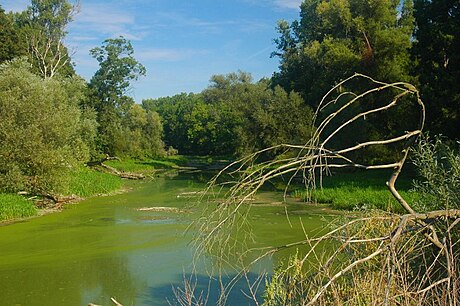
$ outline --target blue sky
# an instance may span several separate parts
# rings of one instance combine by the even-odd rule
[[[100,45],[104,39],[117,37],[121,35],[131,40],[135,50],[134,56],[147,68],[147,76],[134,83],[131,94],[138,103],[143,99],[172,95],[182,92],[199,92],[208,86],[210,77],[214,74],[224,74],[241,70],[251,73],[255,80],[272,75],[278,68],[278,59],[270,57],[271,52],[275,50],[273,39],[277,37],[276,22],[281,19],[291,21],[298,18],[300,0],[139,0],[135,1],[123,0],[81,0],[81,10],[68,28],[69,33],[65,43],[73,53],[77,73],[89,80],[98,68],[97,61],[89,55],[89,49]],[[1,5],[5,10],[22,11],[29,4],[30,0],[1,0]]]

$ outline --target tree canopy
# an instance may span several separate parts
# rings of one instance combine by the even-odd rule
[[[22,178],[36,176],[35,172],[26,172],[12,152],[19,149],[13,139],[24,137],[16,133],[28,133],[41,139],[32,144],[26,139],[22,140],[30,146],[23,150],[37,158],[60,156],[69,161],[80,161],[102,153],[140,158],[165,154],[165,146],[178,149],[181,154],[240,156],[283,143],[306,144],[314,128],[312,127],[312,110],[332,86],[356,72],[362,73],[385,82],[408,81],[420,84],[422,98],[427,106],[427,129],[460,140],[460,13],[458,0],[302,0],[299,19],[291,23],[279,20],[275,56],[280,60],[279,70],[271,78],[254,81],[250,73],[239,72],[211,76],[210,85],[199,93],[178,94],[175,96],[144,100],[141,107],[130,95],[131,83],[146,74],[146,68],[134,57],[134,48],[130,41],[123,37],[105,39],[100,46],[90,50],[90,55],[98,62],[99,68],[88,83],[75,75],[70,53],[64,44],[68,25],[79,10],[79,0],[32,0],[24,12],[6,14],[0,5],[0,77],[4,91],[2,97],[2,156],[4,163],[12,166],[0,168],[1,176],[17,174]],[[355,134],[355,127],[342,130],[343,136],[333,146],[350,145],[364,139],[378,139],[397,135],[415,123],[409,115],[413,110],[402,100],[399,106],[378,115],[370,115],[354,123],[365,131]],[[364,111],[384,104],[393,94],[380,92],[366,97],[366,102],[353,111]],[[365,81],[348,82],[340,88],[340,95],[348,91],[360,92],[366,86]],[[55,130],[56,115],[69,120],[76,132],[71,132],[63,127],[62,135]],[[80,149],[73,151],[68,148],[69,139],[77,142]],[[33,112],[49,119],[37,124]],[[8,113],[24,115],[26,119],[12,120]],[[24,60],[16,60],[23,55],[33,68],[27,69]],[[49,169],[62,169],[54,162],[48,162]],[[54,132],[54,140],[61,139],[58,146],[47,135]],[[334,106],[339,107],[346,100],[339,97]],[[376,155],[385,157],[393,153],[385,150]],[[342,120],[351,114],[341,111]],[[35,153],[26,150],[29,147],[37,147]],[[282,154],[283,152],[270,151],[270,154]],[[55,109],[56,114],[47,114]],[[39,141],[48,141],[47,146]]]
[[[30,59],[38,73],[45,78],[50,78],[58,73],[69,76],[75,74],[68,51],[64,44],[64,39],[67,34],[66,27],[73,19],[74,15],[78,9],[78,4],[73,5],[67,0],[32,0],[30,6],[23,12],[16,14],[15,21],[21,31],[24,40],[27,44],[28,52]]]
[[[273,74],[273,82],[280,85],[287,91],[294,90],[300,93],[309,105],[315,106],[323,95],[335,84],[356,72],[363,73],[384,81],[406,80],[408,78],[409,54],[413,26],[411,0],[404,1],[401,14],[398,10],[399,0],[373,0],[369,1],[359,0],[304,0],[301,5],[300,19],[289,24],[285,21],[278,22],[278,31],[280,35],[275,41],[278,50],[272,54],[280,58],[280,71]]]
[[[145,155],[154,156],[163,153],[162,132],[162,126],[158,115],[152,112],[147,112],[134,102],[132,98],[127,96],[131,82],[146,74],[146,68],[133,57],[134,50],[130,41],[122,37],[114,39],[108,39],[103,42],[101,47],[97,47],[90,50],[90,54],[99,62],[99,68],[88,84],[93,96],[90,100],[89,106],[93,107],[96,111],[99,125],[98,142],[98,148],[101,152],[113,155],[130,155],[136,157],[141,157]]]
[[[32,73],[23,61],[16,61],[0,67],[0,144],[0,191],[14,191],[25,190],[33,192],[60,192],[65,185],[66,175],[80,162],[88,160],[88,147],[81,132],[84,127],[83,118],[77,103],[84,97],[79,93],[85,85],[81,79],[77,78],[66,80],[51,79],[43,80],[38,76]]]
[[[26,54],[26,47],[24,42],[21,38],[18,28],[14,22],[11,14],[7,15],[3,9],[0,4],[0,64],[6,61]]]
[[[414,74],[419,75],[422,96],[427,105],[427,124],[429,129],[436,134],[441,133],[453,139],[460,139],[460,62],[460,2],[453,0],[439,0],[435,1],[421,0],[414,0],[414,13],[416,24],[415,39],[413,53],[415,61]]]
[[[171,97],[143,100],[144,108],[157,111],[163,119],[166,145],[172,146],[177,149],[183,154],[213,155],[242,155],[281,143],[291,143],[302,144],[306,142],[311,132],[311,120],[313,115],[311,109],[305,106],[299,94],[286,92],[280,87],[270,88],[268,80],[261,80],[253,84],[251,74],[241,72],[212,76],[210,86],[199,94],[182,94]]]

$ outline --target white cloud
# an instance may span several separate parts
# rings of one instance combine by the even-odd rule
[[[273,49],[273,46],[271,45],[269,46],[268,46],[255,52],[249,56],[246,60],[247,61],[249,61],[262,55],[264,55],[264,59],[267,55],[268,54],[270,54]]]
[[[76,35],[72,35],[71,40],[71,42],[89,41],[93,41],[98,39],[98,37],[94,36]]]
[[[8,12],[8,11],[19,12],[24,11],[30,3],[30,1],[26,0],[3,0],[0,4],[4,10]]]
[[[130,24],[134,23],[134,17],[120,12],[111,11],[110,6],[102,5],[87,4],[87,5],[82,6],[81,12],[76,16],[76,22],[102,25],[125,24]]]
[[[287,9],[294,9],[299,10],[300,5],[302,2],[302,0],[242,0],[245,2],[250,3],[254,5],[275,6],[276,8]]]
[[[135,26],[135,19],[133,15],[128,12],[122,12],[115,10],[110,4],[83,4],[81,7],[81,11],[75,16],[75,21],[69,25],[72,29],[71,33],[75,33],[75,37],[71,38],[76,41],[81,40],[82,42],[85,37],[89,40],[94,40],[95,37],[112,37],[123,36],[130,40],[141,40],[146,34],[146,30],[134,33],[131,28]]]
[[[302,0],[274,0],[275,5],[276,5],[279,7],[291,9],[299,9]]]
[[[205,50],[185,49],[186,50],[176,49],[170,49],[152,48],[150,49],[142,49],[135,52],[135,56],[141,61],[157,60],[174,61],[178,61],[182,60],[187,59],[194,56],[203,56],[209,54],[209,51]]]

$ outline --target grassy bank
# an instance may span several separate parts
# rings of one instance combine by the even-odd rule
[[[4,194],[0,193],[0,221],[6,221],[14,219],[29,217],[33,216],[37,214],[37,210],[32,202],[28,200],[22,196],[13,194]]]
[[[59,193],[66,195],[76,195],[83,198],[103,194],[108,194],[122,188],[123,184],[123,180],[117,176],[100,172],[84,166],[81,166],[70,175],[67,181],[67,187]],[[151,174],[156,169],[169,169],[178,168],[188,162],[187,158],[179,156],[170,157],[152,160],[143,160],[123,159],[119,161],[115,161],[105,162],[109,165],[123,172],[131,172],[147,174]],[[0,194],[0,222],[34,216],[37,212],[34,202],[16,194]]]
[[[291,192],[291,196],[306,201],[313,201],[319,203],[330,204],[332,208],[345,210],[364,209],[376,209],[391,210],[396,212],[401,211],[400,205],[394,199],[385,186],[385,182],[391,173],[382,171],[358,171],[338,173],[332,176],[324,177],[322,187],[311,192],[311,199],[301,184]],[[122,188],[123,180],[116,176],[96,171],[87,167],[82,166],[71,176],[66,194],[74,194],[80,197],[87,197],[102,194],[107,194]],[[121,171],[151,174],[156,169],[173,169],[193,165],[212,165],[218,163],[217,159],[187,157],[181,156],[173,156],[164,158],[143,160],[124,159],[105,162],[109,165]],[[32,202],[18,195],[6,194],[0,194],[0,221],[8,220],[32,216],[36,214],[36,210]],[[412,178],[402,176],[397,183],[397,188],[403,197],[410,202],[418,199],[417,194],[410,191],[412,183]]]
[[[155,169],[170,169],[191,168],[196,168],[204,170],[213,170],[220,169],[230,163],[229,158],[217,156],[216,157],[210,156],[187,156],[178,155],[174,156],[170,156],[161,158],[138,160],[132,159],[111,160],[104,163],[123,172],[131,172],[147,174],[152,172]]]
[[[172,157],[153,159],[137,160],[133,159],[129,159],[111,160],[104,163],[115,168],[120,171],[125,172],[130,172],[147,174],[152,172],[155,169],[173,169],[179,167],[187,162],[187,158],[180,156],[172,156]]]
[[[109,174],[98,172],[89,168],[82,166],[72,174],[69,180],[67,190],[63,193],[68,195],[72,194],[81,197],[87,197],[101,194],[105,194],[121,189],[123,182],[121,178]],[[35,206],[33,201],[29,200],[22,196],[14,194],[0,194],[0,222],[29,217],[37,215],[37,209]]]
[[[355,172],[344,172],[329,176],[323,178],[322,187],[312,191],[310,200],[314,202],[329,204],[336,209],[352,210],[359,209],[377,209],[388,210],[396,212],[401,212],[402,208],[393,197],[387,188],[385,183],[390,176],[390,172],[382,171],[357,171]],[[407,176],[398,178],[396,187],[404,199],[410,202],[416,201],[419,197],[416,193],[411,191],[412,182],[412,178]],[[296,198],[307,201],[309,200],[307,192],[300,188],[293,191],[291,195]]]
[[[107,194],[111,192],[115,191],[121,188],[123,183],[122,179],[116,176],[96,171],[87,167],[82,166],[73,174],[71,179],[70,179],[68,191],[66,193],[70,194],[74,194],[80,197],[87,197],[96,195],[101,194]]]

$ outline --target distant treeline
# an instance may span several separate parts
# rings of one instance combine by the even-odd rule
[[[272,89],[268,80],[263,79],[253,84],[250,74],[242,72],[220,75],[211,77],[211,86],[198,94],[181,94],[171,97],[144,100],[142,104],[146,111],[156,111],[162,119],[164,130],[164,140],[167,146],[172,146],[184,154],[211,155],[224,155],[231,156],[247,154],[268,147],[284,143],[304,143],[311,133],[312,113],[310,107],[306,106],[299,94],[294,92],[288,93],[278,85]]]
[[[301,3],[300,18],[292,23],[279,21],[273,56],[280,59],[279,70],[270,78],[253,82],[249,73],[241,72],[212,76],[210,85],[200,93],[180,94],[170,97],[144,100],[140,106],[127,93],[132,81],[146,74],[146,69],[135,59],[132,44],[122,37],[108,39],[90,52],[99,63],[99,69],[88,83],[76,74],[71,57],[63,42],[66,35],[66,28],[78,9],[68,0],[32,0],[30,6],[23,12],[7,14],[0,8],[0,191],[39,190],[60,190],[73,168],[106,155],[140,158],[171,154],[216,155],[239,156],[282,143],[305,144],[315,128],[312,124],[313,112],[322,96],[334,85],[358,71],[384,82],[407,81],[417,86],[427,107],[427,129],[434,134],[441,134],[452,139],[460,139],[460,52],[460,8],[457,0],[342,0],[338,1],[306,0]],[[361,131],[345,130],[343,140],[351,143],[366,139],[379,139],[394,135],[410,126],[417,117],[409,115],[412,109],[401,107],[378,117],[370,116],[358,122]],[[389,97],[375,94],[367,103],[376,107]],[[367,85],[355,82],[343,91],[358,91]],[[383,149],[374,153],[383,158],[394,153]]]
[[[276,49],[271,55],[280,59],[279,71],[275,72],[272,77],[252,84],[246,73],[212,76],[210,87],[199,94],[182,94],[171,97],[143,100],[143,108],[159,112],[164,125],[164,142],[187,154],[224,154],[239,155],[280,143],[304,144],[310,130],[311,114],[324,94],[334,85],[356,72],[365,74],[384,82],[409,82],[419,88],[427,110],[426,129],[433,134],[441,134],[452,139],[460,139],[460,52],[460,10],[458,1],[438,0],[433,1],[421,0],[377,0],[373,1],[355,0],[338,1],[306,0],[301,3],[300,19],[290,24],[285,21],[278,21],[279,37],[275,39]],[[401,107],[378,118],[374,116],[360,122],[360,133],[351,130],[343,136],[351,143],[364,139],[380,139],[395,135],[414,125],[419,115],[414,115],[409,108]],[[390,96],[380,94],[367,102],[375,107],[385,103]],[[360,91],[367,84],[355,83],[342,91]],[[387,150],[382,149],[377,155],[392,154]]]

